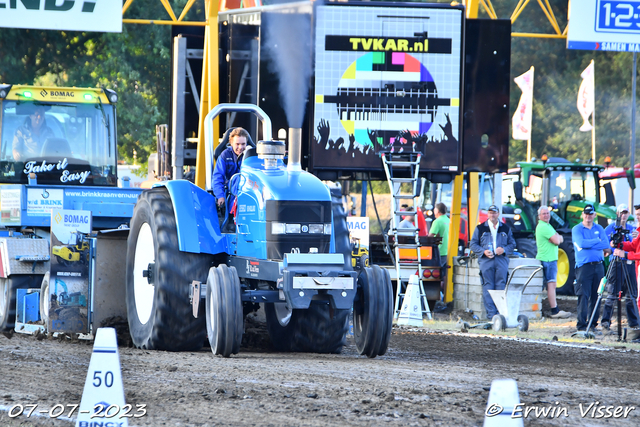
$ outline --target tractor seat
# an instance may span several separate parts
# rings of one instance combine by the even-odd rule
[[[50,137],[46,139],[42,147],[41,152],[41,157],[72,157],[72,152],[71,148],[67,139],[63,138]]]
[[[255,148],[250,146],[247,146],[243,155],[243,159],[246,159],[250,157],[254,157],[257,156],[257,153]]]
[[[220,155],[226,148],[230,146],[229,140],[229,136],[231,132],[236,128],[231,126],[224,134],[221,143],[215,148],[214,153],[214,161],[217,161],[217,159]],[[256,145],[249,135],[247,142],[247,147],[251,147],[255,149]]]

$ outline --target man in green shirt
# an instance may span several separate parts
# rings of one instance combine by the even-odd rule
[[[550,212],[548,206],[541,206],[538,210],[538,216],[539,220],[535,232],[537,248],[537,254],[536,258],[542,262],[544,279],[547,289],[548,301],[551,308],[551,318],[568,318],[572,313],[559,310],[557,306],[556,297],[557,266],[558,256],[558,247],[563,241],[563,237],[549,224],[550,218]]]
[[[434,215],[436,219],[433,222],[431,226],[429,236],[435,237],[437,236],[442,238],[442,243],[438,246],[440,255],[440,265],[442,268],[442,284],[446,283],[447,271],[447,262],[448,240],[450,219],[446,216],[446,206],[442,203],[436,203],[434,210]],[[444,286],[442,286],[443,290]]]

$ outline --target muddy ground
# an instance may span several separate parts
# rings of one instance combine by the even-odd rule
[[[615,338],[600,337],[593,341],[577,341],[569,338],[576,319],[532,322],[531,336],[545,336],[534,341],[521,340],[522,333],[509,332],[498,334],[471,331],[461,334],[441,315],[442,321],[430,322],[423,328],[395,328],[387,355],[373,359],[360,357],[350,338],[341,355],[286,354],[269,351],[266,332],[259,322],[252,322],[247,329],[250,339],[239,354],[227,359],[213,356],[207,347],[197,352],[175,353],[142,350],[124,347],[119,349],[127,404],[147,404],[147,415],[130,420],[130,426],[302,425],[310,426],[360,425],[401,425],[482,426],[492,380],[502,378],[517,379],[521,401],[534,409],[525,421],[526,426],[549,425],[575,426],[594,425],[640,425],[640,419],[640,344],[603,344]],[[14,334],[11,340],[0,334],[0,426],[73,426],[72,420],[52,420],[47,416],[10,418],[7,411],[14,405],[38,404],[38,410],[47,410],[58,404],[79,404],[92,351],[91,343]],[[600,413],[586,410],[591,404],[627,408],[628,417],[597,418]],[[556,409],[546,416],[534,414],[546,408]],[[551,334],[560,341],[552,341]]]

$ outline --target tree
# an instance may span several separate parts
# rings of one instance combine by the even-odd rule
[[[623,52],[612,52],[568,50],[564,39],[541,39],[512,37],[511,75],[512,79],[529,69],[533,64],[535,72],[532,135],[532,155],[539,158],[542,154],[587,162],[591,157],[591,133],[578,131],[583,121],[576,108],[578,89],[582,80],[580,75],[593,58],[595,62],[595,114],[596,136],[596,162],[603,163],[605,156],[611,156],[614,164],[627,166],[629,162],[632,54]],[[531,4],[523,14],[528,19],[515,21],[513,32],[538,32],[548,31],[551,25],[540,9]],[[526,160],[526,141],[511,140],[509,156],[511,167],[517,162]],[[561,29],[566,28],[567,0],[556,0],[550,2]],[[511,114],[515,112],[521,92],[512,80],[511,101]],[[508,16],[508,7],[512,11],[516,1],[499,3],[506,10],[497,10],[499,16]]]
[[[0,81],[5,83],[86,87],[103,87],[115,90],[120,96],[117,104],[118,118],[118,146],[120,158],[132,164],[135,150],[139,163],[145,164],[150,153],[155,151],[155,125],[169,122],[171,90],[171,31],[169,26],[124,24],[122,33],[105,33],[8,29],[0,29],[0,48],[4,54],[0,70]],[[125,16],[150,19],[167,19],[166,12],[159,0],[135,0]],[[187,14],[187,19],[202,21],[204,17],[203,4],[201,0]],[[181,10],[187,0],[173,1],[175,10]]]

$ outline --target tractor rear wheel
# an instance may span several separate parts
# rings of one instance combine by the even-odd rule
[[[294,310],[288,308],[284,302],[280,303],[269,303],[265,304],[265,311],[267,328],[271,342],[275,350],[284,352],[291,351],[293,344],[294,330],[293,326],[296,322],[295,320],[292,322]]]
[[[331,308],[329,301],[319,300],[313,300],[308,309],[293,310],[292,321],[295,320],[293,332],[292,346],[291,350],[299,352],[331,353],[336,354],[340,353],[345,342],[346,335],[348,328],[348,321],[349,309],[342,309],[340,310]]]
[[[358,290],[354,307],[354,335],[357,349],[360,354],[372,358],[385,353],[387,349],[391,333],[393,314],[392,304],[393,300],[391,282],[388,272],[375,265],[363,270],[358,279]]]
[[[265,308],[267,323],[267,327],[273,347],[278,351],[310,352],[321,353],[340,353],[344,344],[348,325],[348,317],[350,310],[340,310],[332,309],[328,301],[314,300],[307,309],[300,309],[288,310],[284,303],[266,304]]]
[[[575,280],[575,258],[574,247],[572,242],[572,238],[570,234],[563,235],[564,241],[559,245],[558,252],[558,268],[556,290],[557,294],[562,295],[574,295],[575,293],[573,284]]]
[[[211,267],[207,281],[206,306],[206,318],[207,334],[213,354],[225,357],[238,353],[242,338],[243,330],[243,314],[240,291],[240,282],[235,267],[229,267],[223,263],[216,268]]]
[[[349,271],[353,270],[351,258],[352,254],[352,250],[350,242],[349,232],[346,213],[342,201],[342,196],[340,188],[331,188],[330,190],[332,202],[333,226],[333,230],[335,247],[335,253],[342,253],[344,256],[344,270]]]
[[[133,343],[139,348],[175,351],[197,350],[204,344],[206,337],[205,317],[194,318],[189,298],[190,283],[195,280],[205,283],[212,261],[212,256],[179,251],[175,214],[167,188],[157,187],[142,193],[135,207],[127,244],[126,283],[126,302],[129,327]]]

